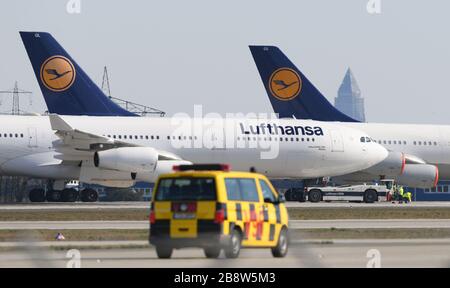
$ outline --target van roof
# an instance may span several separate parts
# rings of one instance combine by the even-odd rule
[[[188,177],[216,177],[221,175],[225,175],[228,177],[235,177],[256,178],[265,178],[265,176],[261,174],[257,173],[238,171],[229,171],[231,172],[212,170],[201,171],[197,171],[189,170],[191,171],[176,172],[164,174],[160,175],[160,178],[165,178]]]

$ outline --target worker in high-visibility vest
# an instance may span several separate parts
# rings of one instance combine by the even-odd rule
[[[403,201],[404,191],[403,186],[401,186],[399,185],[397,190],[398,192],[398,201]]]
[[[412,193],[410,192],[405,192],[403,196],[403,199],[408,203],[412,202]]]

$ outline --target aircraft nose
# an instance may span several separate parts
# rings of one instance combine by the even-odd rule
[[[381,162],[386,159],[389,153],[387,149],[378,143],[372,142],[371,145],[367,145],[371,148],[368,149],[368,159],[371,165],[375,165]]]

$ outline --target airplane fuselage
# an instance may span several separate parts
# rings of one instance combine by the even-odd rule
[[[272,120],[240,119],[215,121],[210,119],[191,120],[170,118],[62,116],[74,129],[106,137],[112,140],[153,148],[175,154],[182,159],[198,163],[230,163],[235,170],[247,170],[252,167],[272,178],[309,178],[339,175],[349,173],[367,168],[381,161],[386,157],[387,151],[376,143],[360,143],[359,138],[366,135],[357,130],[334,124],[307,120]],[[52,129],[48,116],[0,116],[0,167],[2,175],[20,175],[56,179],[80,179],[80,161],[62,161],[57,158],[56,144],[62,142]]]

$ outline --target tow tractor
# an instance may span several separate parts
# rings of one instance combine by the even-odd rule
[[[304,199],[314,203],[322,201],[356,201],[368,203],[372,203],[380,201],[388,201],[392,198],[394,187],[394,180],[390,179],[384,179],[379,181],[379,184],[370,184],[350,185],[336,186],[314,187],[306,187],[304,193]]]

